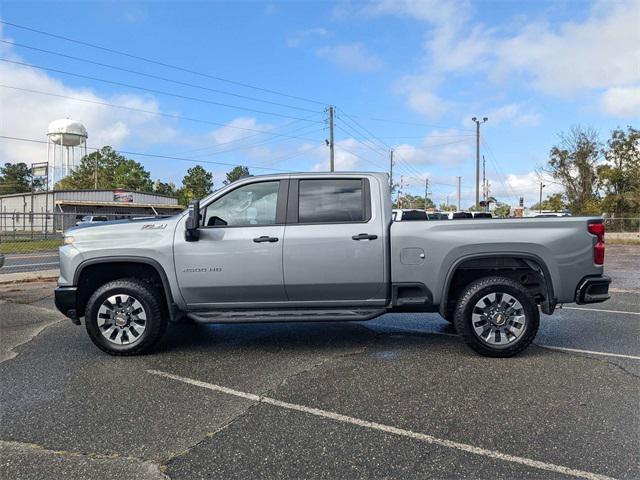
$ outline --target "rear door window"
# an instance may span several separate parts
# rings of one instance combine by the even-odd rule
[[[362,179],[310,179],[299,181],[299,202],[298,223],[331,223],[365,222],[365,199]]]

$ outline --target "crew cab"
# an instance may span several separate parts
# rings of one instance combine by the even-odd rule
[[[164,334],[168,322],[192,321],[201,323],[363,321],[391,312],[437,312],[453,325],[464,341],[479,354],[498,357],[513,356],[530,345],[538,330],[540,311],[551,315],[559,303],[590,303],[608,300],[609,278],[603,275],[604,251],[604,225],[601,218],[479,219],[442,220],[419,222],[393,221],[388,175],[377,173],[305,173],[243,178],[190,205],[188,209],[172,217],[114,221],[68,230],[60,251],[60,275],[55,293],[56,307],[78,325],[83,320],[91,340],[102,350],[113,355],[132,355],[150,350]]]

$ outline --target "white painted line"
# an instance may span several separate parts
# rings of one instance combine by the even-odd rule
[[[589,480],[613,480],[611,477],[535,460],[486,449],[467,444],[439,438],[429,435],[352,417],[324,410],[286,402],[267,397],[236,390],[218,385],[196,380],[157,370],[147,370],[148,373],[160,376],[210,390],[235,396],[256,402],[263,403],[328,419],[414,439],[422,442],[458,450],[473,454],[523,465],[529,467],[572,476]]]
[[[620,311],[615,310],[597,309],[593,308],[571,307],[562,307],[562,308],[558,310],[577,310],[584,311],[599,312],[610,313],[623,314],[636,315],[640,315],[640,312],[636,312]]]
[[[596,355],[616,357],[629,359],[636,360],[640,360],[640,356],[602,352],[586,350],[564,347],[553,346],[549,345],[537,344],[538,346],[546,348],[555,350],[572,352]]]
[[[57,265],[60,263],[58,262],[50,262],[48,263],[25,264],[11,265],[6,265],[2,267],[3,269],[14,268],[33,267],[38,266],[53,265]]]

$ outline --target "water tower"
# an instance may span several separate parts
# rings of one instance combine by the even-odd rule
[[[87,154],[87,146],[86,141],[88,137],[87,131],[83,123],[67,118],[53,121],[49,125],[47,135],[48,139],[47,154],[50,171],[51,187],[53,188],[56,182],[70,174],[75,167],[77,159],[80,159]]]

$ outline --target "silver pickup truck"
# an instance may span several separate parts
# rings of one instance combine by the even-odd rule
[[[393,222],[388,175],[376,173],[320,173],[249,177],[230,184],[173,217],[115,221],[70,229],[60,250],[61,273],[55,295],[57,308],[78,325],[83,317],[89,337],[102,350],[113,355],[132,355],[150,350],[164,334],[168,322],[192,321],[205,323],[354,321],[371,319],[388,312],[437,312],[454,326],[466,343],[479,354],[501,357],[516,355],[530,344],[538,331],[540,311],[551,315],[558,303],[593,303],[607,300],[610,279],[603,275],[604,251],[604,225],[599,218],[483,219]]]

